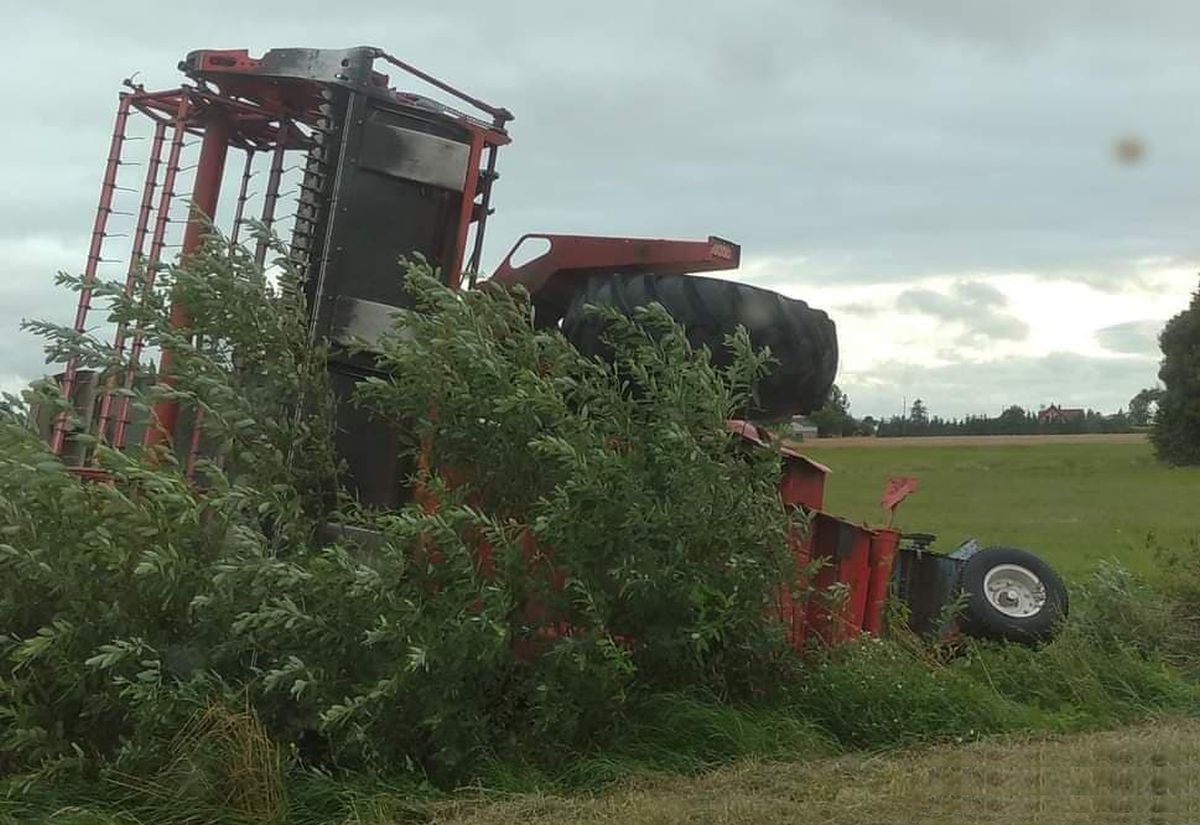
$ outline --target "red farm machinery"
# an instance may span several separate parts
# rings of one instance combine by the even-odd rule
[[[340,50],[276,49],[256,58],[245,51],[195,50],[180,65],[186,82],[167,91],[151,91],[127,81],[119,103],[74,325],[85,329],[100,262],[121,261],[129,294],[145,287],[165,258],[196,251],[210,219],[234,240],[251,216],[277,231],[290,228],[291,256],[304,275],[311,339],[332,346],[328,367],[333,389],[340,400],[375,369],[372,356],[348,345],[375,340],[394,323],[392,313],[409,300],[395,264],[399,258],[422,254],[451,288],[475,288],[501,148],[510,142],[507,126],[512,116],[374,47]],[[835,377],[838,356],[835,327],[825,313],[773,292],[694,273],[738,268],[741,248],[717,237],[688,241],[531,234],[521,239],[490,278],[493,282],[522,285],[531,293],[536,323],[557,326],[584,354],[603,354],[599,322],[581,308],[601,303],[624,311],[659,302],[683,325],[693,343],[707,345],[719,361],[725,335],[741,323],[756,346],[769,346],[780,362],[760,389],[754,408],[728,426],[754,448],[781,450],[784,470],[778,489],[785,505],[808,511],[811,528],[793,543],[798,570],[818,569],[816,591],[840,586],[845,598],[802,602],[783,596],[778,607],[796,647],[818,639],[830,644],[882,629],[885,601],[894,596],[908,605],[911,627],[925,635],[953,632],[1022,641],[1047,639],[1067,612],[1067,594],[1054,570],[1028,551],[965,542],[949,553],[935,552],[932,536],[857,524],[823,510],[827,469],[753,423],[811,412],[823,403]],[[198,415],[167,401],[154,410],[155,427],[138,421],[121,395],[105,391],[99,376],[71,361],[58,378],[88,434],[119,450],[136,443],[168,445],[191,472],[200,446]],[[367,506],[396,506],[407,481],[394,431],[349,403],[338,403],[336,443],[351,491]],[[80,433],[61,416],[38,422],[55,453],[84,474],[97,473]],[[150,356],[136,330],[117,328],[111,345],[133,365]],[[438,97],[397,91],[377,68],[388,65]],[[916,487],[913,479],[891,479],[881,504],[890,512]],[[127,251],[116,258],[114,216],[128,215]],[[173,306],[173,316],[186,323],[187,307]],[[157,365],[160,378],[171,375],[166,357]],[[953,618],[945,608],[961,600],[963,609]],[[146,153],[131,158],[134,137]],[[268,251],[260,244],[256,258],[261,265]]]

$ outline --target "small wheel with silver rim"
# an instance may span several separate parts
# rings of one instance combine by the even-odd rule
[[[1047,563],[1028,551],[1007,547],[988,547],[971,556],[964,564],[960,576],[961,591],[966,597],[966,605],[960,620],[961,629],[968,635],[981,638],[1031,643],[1046,640],[1052,637],[1068,612],[1068,598],[1066,588],[1057,574]]]

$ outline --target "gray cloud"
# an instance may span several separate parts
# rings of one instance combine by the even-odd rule
[[[858,316],[867,318],[878,316],[887,312],[889,308],[881,303],[859,302],[854,303],[842,304],[830,307],[830,312],[835,315],[844,314]]]
[[[514,144],[503,163],[490,257],[525,229],[695,235],[718,232],[742,241],[750,254],[807,252],[813,274],[863,281],[973,269],[1072,270],[1103,279],[1120,278],[1129,260],[1152,254],[1200,254],[1188,205],[1196,200],[1196,181],[1174,170],[1196,159],[1188,114],[1200,100],[1200,71],[1179,33],[1200,26],[1200,10],[1181,4],[1140,3],[1137,16],[1070,1],[1052,12],[1032,1],[993,7],[929,0],[919,3],[760,2],[686,15],[681,4],[638,5],[639,27],[609,6],[575,7],[568,16],[551,2],[422,10],[374,0],[359,9],[373,21],[368,32],[402,31],[392,49],[515,111]],[[177,83],[174,64],[186,50],[204,45],[263,47],[314,40],[308,13],[321,14],[321,42],[340,45],[365,39],[360,20],[331,14],[314,0],[289,4],[289,14],[218,0],[206,15],[187,15],[187,26],[171,26],[168,19],[184,15],[158,5],[127,3],[128,14],[114,16],[105,5],[80,2],[15,11],[4,58],[15,69],[35,58],[47,42],[71,42],[73,59],[90,70],[77,79],[71,108],[31,95],[19,108],[38,128],[7,133],[6,173],[15,173],[22,199],[3,210],[27,229],[86,225],[119,79],[139,69],[150,86]],[[1144,135],[1151,152],[1139,168],[1117,167],[1111,160],[1110,141],[1129,130]],[[230,37],[223,6],[237,14],[237,37]],[[448,35],[463,48],[445,49]]]
[[[1031,410],[1050,403],[1093,408],[1110,413],[1124,406],[1139,390],[1156,382],[1157,361],[1149,358],[1125,357],[1101,358],[1061,352],[1039,357],[1016,357],[987,361],[970,361],[935,367],[899,362],[886,363],[868,371],[840,375],[838,384],[847,392],[857,414],[898,415],[905,401],[918,397],[925,399],[932,413],[948,417],[985,412],[996,413],[1014,403]]]
[[[999,49],[1001,57],[1027,52],[1061,41],[1065,29],[1075,32],[1083,38],[1091,39],[1098,35],[1107,36],[1126,27],[1137,27],[1157,34],[1164,47],[1181,46],[1187,37],[1182,33],[1169,31],[1186,10],[1178,4],[1163,0],[1132,4],[1101,0],[1064,0],[1048,5],[1036,0],[1010,0],[1006,4],[985,5],[952,3],[945,0],[907,0],[903,3],[894,3],[887,0],[862,0],[860,5],[902,23],[920,37],[950,37],[967,43]]]
[[[573,4],[536,0],[519,4],[418,4],[365,0],[345,15],[316,0],[255,4],[211,0],[202,13],[176,4],[131,0],[118,4],[65,0],[13,5],[0,32],[0,70],[21,78],[53,52],[71,78],[69,102],[31,83],[10,88],[6,109],[20,126],[0,133],[0,251],[37,236],[54,242],[19,260],[0,263],[0,323],[8,343],[0,352],[0,374],[23,373],[39,362],[36,344],[13,330],[20,316],[51,314],[67,320],[73,306],[50,286],[54,270],[82,266],[120,79],[136,71],[150,88],[178,84],[175,64],[189,49],[376,43],[516,113],[512,144],[503,154],[485,260],[492,263],[526,230],[701,237],[713,232],[740,241],[746,255],[803,258],[794,286],[912,281],[923,276],[1016,272],[1073,278],[1115,290],[1130,282],[1138,259],[1200,260],[1200,238],[1193,229],[1200,179],[1184,170],[1200,168],[1193,113],[1200,107],[1200,65],[1194,59],[1193,33],[1200,27],[1200,4],[1150,0],[1136,4],[1074,0],[988,4],[927,0],[861,2],[761,0],[696,9],[686,2]],[[1020,322],[985,301],[966,336],[1020,338]],[[1128,133],[1142,137],[1148,154],[1136,167],[1113,162],[1112,141]]]
[[[36,238],[19,241],[0,237],[0,333],[0,384],[11,387],[18,376],[27,379],[42,375],[46,371],[41,342],[31,334],[20,329],[23,320],[45,320],[62,323],[70,322],[77,304],[77,295],[52,285],[57,271],[76,269],[78,249],[86,249],[87,237],[75,237],[76,248],[50,239]]]
[[[1160,355],[1158,336],[1165,323],[1159,320],[1140,320],[1113,325],[1096,330],[1096,339],[1105,349],[1118,353],[1154,356]]]
[[[1007,298],[996,287],[980,282],[961,281],[952,285],[949,294],[925,289],[912,289],[902,292],[897,299],[897,307],[904,311],[917,312],[960,326],[964,330],[959,339],[964,343],[985,343],[989,340],[1022,340],[1028,336],[1029,326],[1017,317],[1003,311],[1007,304]]]

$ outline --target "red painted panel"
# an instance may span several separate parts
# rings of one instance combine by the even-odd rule
[[[841,529],[850,533],[850,549],[848,555],[839,562],[839,580],[848,586],[848,596],[841,606],[839,617],[838,633],[835,641],[840,642],[854,638],[861,634],[868,596],[869,574],[869,557],[871,538],[871,533],[865,528],[843,522]]]
[[[785,505],[802,506],[812,510],[818,510],[823,507],[826,472],[814,463],[796,459],[785,459],[783,475],[779,488],[781,497]]]
[[[865,615],[863,621],[863,631],[878,635],[882,630],[884,608],[888,597],[894,561],[900,535],[898,531],[890,529],[879,529],[874,531],[870,547],[870,568],[868,592]]]

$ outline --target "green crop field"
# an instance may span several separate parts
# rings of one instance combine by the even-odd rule
[[[878,503],[888,475],[914,475],[921,486],[898,510],[897,523],[904,530],[936,533],[939,549],[950,549],[964,538],[975,537],[985,544],[1017,545],[1039,553],[1070,577],[1090,571],[1102,559],[1117,558],[1133,570],[1148,572],[1154,568],[1149,547],[1154,542],[1169,547],[1200,538],[1200,468],[1171,469],[1156,462],[1148,444],[1100,440],[1006,441],[1004,436],[946,443],[935,439],[906,439],[891,448],[888,439],[871,439],[871,445],[804,443],[804,451],[833,470],[828,481],[826,507],[833,512],[878,524],[884,517]]]

